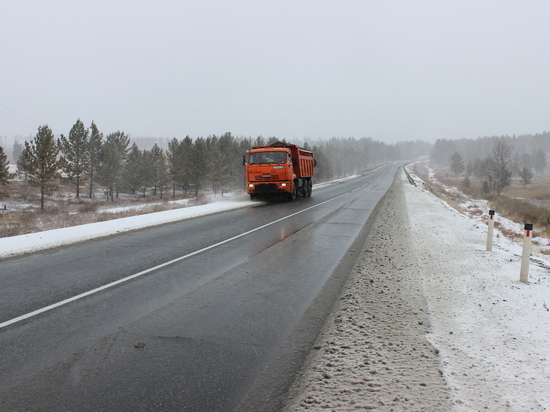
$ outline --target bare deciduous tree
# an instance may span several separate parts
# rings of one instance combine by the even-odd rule
[[[488,178],[490,187],[492,192],[498,195],[502,193],[503,188],[509,186],[511,183],[512,174],[510,168],[512,157],[512,147],[503,139],[498,139],[494,142],[492,154],[485,160],[485,171]]]

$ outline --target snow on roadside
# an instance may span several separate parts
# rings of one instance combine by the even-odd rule
[[[260,203],[247,200],[243,195],[236,196],[231,200],[222,200],[207,204],[153,213],[76,226],[57,229],[17,236],[0,238],[0,258],[9,257],[75,243],[81,241],[103,237],[132,230],[183,220],[234,209],[255,206]]]
[[[344,292],[316,346],[307,368],[293,389],[287,411],[326,410],[343,411],[361,409],[384,411],[398,410],[509,411],[550,411],[550,262],[537,256],[531,259],[529,284],[519,282],[522,247],[501,236],[495,238],[492,252],[485,251],[487,230],[480,217],[462,214],[421,186],[413,187],[403,178],[402,185],[407,209],[397,201],[385,207],[373,230],[372,237],[360,256]],[[440,373],[446,387],[443,391],[440,383],[426,368]],[[393,209],[404,212],[408,219],[390,213]]]
[[[424,292],[427,298],[432,327],[429,339],[439,349],[444,367],[444,375],[450,387],[456,411],[483,410],[550,410],[550,277],[550,262],[538,257],[531,259],[529,284],[519,282],[522,250],[521,246],[501,236],[495,238],[492,252],[485,252],[487,227],[477,218],[472,218],[459,213],[430,193],[408,185],[405,189],[412,228],[417,237],[414,246],[422,260]]]
[[[478,218],[481,222],[486,223],[488,218],[488,209],[489,211],[488,201],[481,199],[471,199],[463,193],[456,187],[446,185],[437,180],[434,170],[430,167],[426,166],[428,170],[428,178],[429,182],[443,188],[445,192],[452,194],[461,199],[458,204],[471,218]],[[508,234],[513,234],[518,239],[523,237],[524,231],[524,227],[523,223],[518,223],[497,215],[495,223],[495,236],[504,236],[504,230]],[[536,228],[535,227],[533,242],[535,249],[540,249],[550,253],[550,239],[542,237],[538,237]],[[412,171],[408,169],[410,175],[418,182],[423,180]],[[499,231],[499,226],[503,229]]]

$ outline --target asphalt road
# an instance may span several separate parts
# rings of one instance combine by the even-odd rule
[[[25,256],[0,261],[0,326],[0,363],[0,410],[94,410],[171,410],[188,411],[278,410],[288,387],[315,339],[368,234],[367,220],[393,181],[398,165],[390,165],[353,180],[314,191],[312,197],[292,202],[273,203],[165,225]],[[106,285],[112,286],[17,322],[19,317]]]

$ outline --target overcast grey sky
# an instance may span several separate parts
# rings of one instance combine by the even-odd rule
[[[263,1],[223,0],[124,0],[43,0],[0,0],[0,136],[34,136],[39,125],[48,124],[54,132],[67,134],[78,117],[88,126],[93,120],[104,133],[121,130],[135,137],[197,137],[230,132],[238,136],[273,136],[290,139],[345,137],[369,137],[390,143],[402,140],[453,138],[538,133],[550,129],[550,1],[506,1],[462,0],[458,1],[290,0]]]

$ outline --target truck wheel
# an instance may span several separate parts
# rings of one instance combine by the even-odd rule
[[[312,191],[312,182],[310,179],[308,182],[308,193],[307,197],[311,197]]]
[[[250,196],[250,200],[252,201],[255,200],[256,197],[254,193],[253,195],[251,192]]]
[[[296,199],[297,195],[297,188],[295,183],[293,186],[293,189],[289,196],[290,201],[294,201]]]

